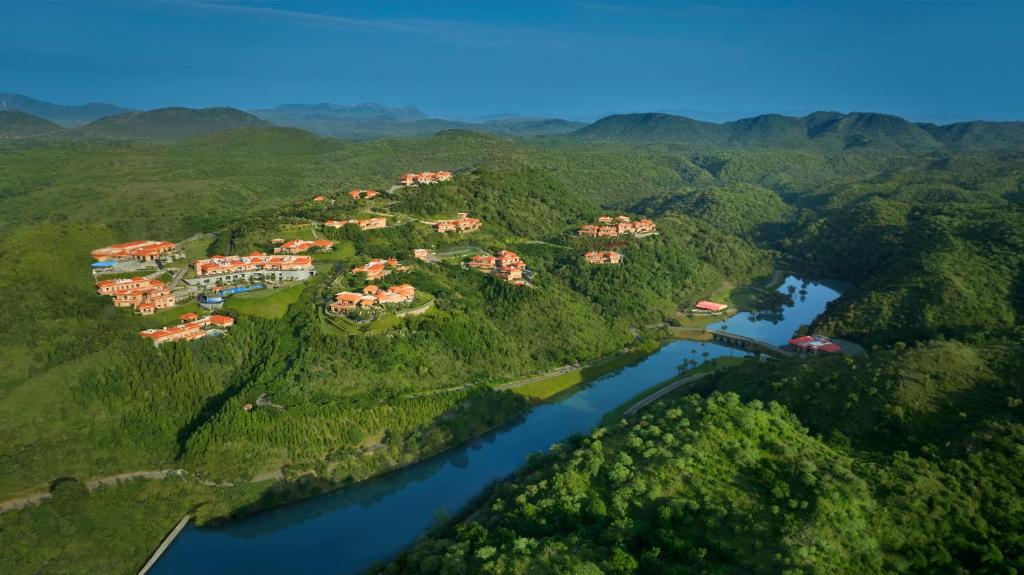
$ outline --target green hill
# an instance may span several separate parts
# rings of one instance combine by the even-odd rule
[[[860,113],[816,112],[801,118],[771,114],[719,124],[704,122],[667,114],[627,114],[606,117],[574,133],[574,137],[594,141],[616,141],[634,143],[667,143],[682,144],[696,148],[799,149],[831,154],[846,151],[866,151],[878,153],[903,153],[920,154],[943,149],[963,151],[1017,148],[1024,146],[1024,122],[973,122],[946,126],[918,125],[897,116],[875,113]]]
[[[0,111],[17,111],[27,113],[53,122],[63,126],[75,126],[85,124],[106,117],[130,112],[130,109],[105,103],[90,103],[82,105],[61,105],[49,103],[26,96],[12,93],[1,93],[0,98]]]
[[[61,132],[63,128],[53,122],[21,112],[0,110],[0,138],[22,138],[49,135]]]
[[[70,137],[89,139],[140,139],[169,141],[191,138],[229,129],[256,127],[269,127],[271,124],[252,115],[233,108],[215,108],[195,109],[171,107],[142,112],[131,112],[101,119],[68,132]]]

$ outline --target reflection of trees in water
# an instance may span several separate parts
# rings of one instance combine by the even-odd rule
[[[755,307],[759,310],[748,314],[748,319],[751,323],[764,321],[776,324],[784,320],[784,312],[785,308],[794,306],[793,294],[796,290],[795,286],[789,285],[789,293],[777,292],[768,292],[758,294],[755,298]],[[801,296],[801,301],[804,301],[805,297]]]

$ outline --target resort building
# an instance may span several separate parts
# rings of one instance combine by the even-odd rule
[[[585,260],[591,264],[616,264],[620,263],[622,257],[622,253],[607,251],[609,252],[597,251],[593,251],[585,253]]]
[[[182,314],[183,323],[158,329],[149,329],[139,332],[140,336],[151,340],[155,346],[170,342],[183,340],[188,341],[199,339],[213,333],[218,333],[234,324],[234,319],[228,316],[214,315],[199,317],[194,314]],[[185,316],[191,316],[191,320],[185,320]]]
[[[468,217],[468,213],[462,212],[457,214],[457,219],[449,220],[442,220],[434,223],[434,230],[440,233],[447,233],[451,232],[464,233],[475,231],[481,227],[481,221],[476,218],[472,218]]]
[[[186,283],[196,286],[209,286],[216,283],[229,283],[254,280],[303,281],[315,275],[316,271],[311,257],[307,255],[269,255],[258,251],[246,256],[214,256],[210,258],[198,260],[193,264],[197,278],[185,279]]]
[[[632,235],[639,236],[656,232],[656,224],[650,219],[631,221],[628,216],[602,216],[597,219],[601,225],[585,224],[579,228],[578,235],[585,237],[616,237],[622,235]]]
[[[705,300],[699,300],[694,306],[693,311],[708,312],[721,312],[728,308],[727,304],[713,302]]]
[[[123,260],[152,261],[158,259],[163,255],[176,250],[176,244],[167,241],[139,240],[114,245],[97,249],[91,252],[92,257],[100,262]]]
[[[789,340],[789,345],[797,351],[815,353],[826,353],[833,354],[842,352],[842,347],[832,341],[828,338],[823,336],[812,336],[808,335],[794,338]]]
[[[97,294],[111,296],[115,307],[130,307],[143,315],[150,315],[159,310],[173,307],[176,303],[176,299],[168,285],[159,280],[137,277],[121,279],[103,280],[97,283]]]
[[[473,256],[467,266],[478,271],[490,273],[503,280],[516,285],[522,285],[526,283],[525,276],[528,272],[527,265],[513,251],[503,250],[494,255],[481,255]]]
[[[320,239],[312,240],[297,240],[286,241],[274,249],[274,253],[297,254],[303,253],[312,249],[316,249],[319,251],[332,251],[334,244],[332,241]]]
[[[415,250],[413,250],[413,257],[422,262],[433,262],[437,261],[437,253],[432,250],[428,250],[425,248],[418,248]]]
[[[342,292],[335,294],[334,301],[328,304],[328,310],[333,313],[344,313],[359,309],[367,309],[377,306],[392,304],[411,303],[415,297],[415,288],[407,283],[384,288],[372,284],[366,286],[359,292]]]
[[[354,200],[366,199],[370,199],[379,195],[379,192],[375,190],[366,190],[356,189],[349,192],[349,196]]]
[[[391,258],[387,259],[374,259],[363,265],[352,269],[352,274],[365,274],[368,281],[376,280],[384,277],[395,271],[407,271],[407,267],[400,264],[396,258]]]
[[[407,173],[402,175],[400,179],[400,184],[404,186],[411,186],[421,184],[431,184],[452,180],[452,173],[447,171],[439,171],[437,172]]]
[[[356,225],[362,230],[367,230],[383,228],[387,226],[387,219],[383,217],[373,217],[366,219],[332,220],[325,221],[324,227],[340,228],[347,225]]]

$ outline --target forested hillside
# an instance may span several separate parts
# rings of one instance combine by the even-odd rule
[[[865,356],[743,365],[705,380],[701,398],[675,399],[558,449],[496,492],[479,521],[440,531],[385,572],[734,572],[894,572],[1020,569],[1021,390],[1018,378],[1024,307],[1024,168],[1019,151],[958,151],[952,136],[886,116],[766,117],[732,127],[736,140],[710,135],[720,128],[672,120],[681,131],[710,139],[699,148],[670,137],[623,142],[592,138],[517,140],[456,129],[419,139],[346,142],[240,118],[245,127],[207,133],[237,123],[239,111],[177,124],[163,138],[0,141],[0,341],[0,499],[42,489],[58,478],[86,479],[139,470],[183,469],[184,478],[161,488],[106,487],[30,507],[0,514],[0,572],[132,572],[163,533],[147,529],[103,561],[58,551],[62,538],[33,538],[23,525],[51,525],[56,504],[69,509],[67,538],[82,546],[113,534],[109,509],[171,517],[191,512],[202,522],[241,514],[408,464],[510,420],[530,407],[522,397],[492,386],[562,366],[651,349],[698,297],[767,279],[775,268],[854,284],[808,331],[849,339],[867,348]],[[271,238],[315,235],[338,243],[335,252],[316,255],[317,277],[260,300],[231,300],[223,311],[238,321],[226,336],[152,347],[136,332],[173,323],[180,309],[139,317],[96,295],[90,249],[144,237],[176,241],[212,233],[189,257],[269,250]],[[430,311],[347,330],[322,312],[333,293],[358,286],[349,270],[372,259],[392,257],[408,265],[386,281],[416,285]],[[532,273],[530,286],[515,286],[462,266],[468,255],[507,249],[520,255]],[[651,217],[659,233],[646,237],[580,238],[575,230],[604,213]],[[429,223],[460,212],[482,219],[481,230],[462,235],[438,235]],[[453,170],[453,181],[408,188],[394,186],[405,171]],[[326,228],[322,221],[374,216],[389,218],[384,229]],[[587,265],[581,254],[607,248],[624,254],[620,265]],[[438,262],[412,260],[413,248],[435,250]],[[352,188],[381,190],[375,199],[351,200]],[[244,410],[265,394],[280,408]],[[1015,141],[1001,128],[977,140]],[[802,141],[812,123],[814,145],[779,144]]]

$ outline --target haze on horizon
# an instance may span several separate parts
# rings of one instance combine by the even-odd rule
[[[8,1],[0,4],[0,89],[58,103],[107,102],[140,109],[170,106],[261,108],[287,103],[375,103],[417,106],[430,116],[462,118],[505,112],[588,120],[614,112],[665,111],[718,121],[770,112],[802,114],[815,110],[886,112],[918,121],[1024,120],[1024,74],[1019,73],[1024,47],[1024,3],[1018,2],[829,2],[704,3],[581,1],[553,4],[533,0],[504,4],[449,1],[388,3],[216,0]]]

